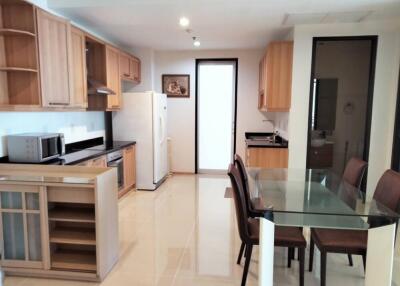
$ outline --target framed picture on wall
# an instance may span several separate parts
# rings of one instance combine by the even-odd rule
[[[162,75],[162,91],[168,96],[166,97],[182,98],[186,98],[190,97],[190,75],[186,74],[166,74]]]

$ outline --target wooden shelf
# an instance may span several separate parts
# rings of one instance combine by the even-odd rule
[[[50,232],[50,242],[53,243],[68,244],[91,245],[96,245],[95,230],[84,228],[61,227],[57,227]]]
[[[0,67],[0,71],[13,72],[27,72],[36,73],[39,71],[36,69],[25,68],[13,67]]]
[[[57,221],[76,222],[80,222],[95,223],[95,218],[94,209],[88,208],[73,208],[61,207],[57,207],[49,211],[49,220],[52,221]]]
[[[59,250],[51,254],[51,268],[62,269],[74,270],[85,271],[97,271],[96,262],[96,256],[95,252],[86,251],[68,250]]]
[[[28,31],[19,30],[15,29],[12,29],[0,28],[0,36],[26,36],[35,37],[37,36],[33,33]]]

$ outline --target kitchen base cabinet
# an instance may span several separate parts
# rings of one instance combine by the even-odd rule
[[[0,183],[0,207],[1,240],[3,244],[4,254],[1,259],[1,266],[6,275],[11,275],[91,281],[102,281],[118,260],[118,198],[117,175],[115,169],[101,168],[88,168],[73,166],[0,165],[0,172],[4,178]]]
[[[265,148],[251,147],[247,148],[246,161],[246,166],[249,167],[272,168],[288,168],[288,148]]]
[[[124,186],[123,190],[119,192],[119,197],[121,197],[131,190],[131,189],[135,187],[136,183],[136,169],[135,144],[130,146],[123,149],[124,171]]]

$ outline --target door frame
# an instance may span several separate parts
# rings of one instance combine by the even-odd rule
[[[236,151],[236,140],[237,118],[237,104],[238,72],[238,58],[200,58],[195,60],[195,174],[198,174],[198,150],[199,152],[198,143],[198,109],[199,101],[198,90],[199,84],[198,86],[199,76],[199,67],[201,63],[208,62],[225,62],[234,63],[235,67],[235,80],[234,87],[235,85],[234,98],[234,123],[233,146],[233,150],[232,159]]]
[[[376,56],[377,51],[378,35],[367,35],[365,36],[340,36],[336,37],[332,36],[328,37],[313,37],[312,50],[312,59],[311,68],[310,83],[309,106],[308,118],[307,139],[307,144],[306,165],[308,168],[309,149],[311,144],[310,127],[311,129],[312,112],[313,82],[315,75],[316,47],[318,41],[349,41],[360,40],[371,41],[371,49],[369,71],[368,89],[367,98],[367,110],[365,126],[364,148],[363,153],[363,160],[368,161],[369,156],[372,115],[373,102],[374,90],[375,76]],[[367,170],[363,180],[362,189],[365,189],[367,177]]]

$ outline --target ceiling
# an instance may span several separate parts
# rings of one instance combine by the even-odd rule
[[[294,24],[309,23],[360,22],[379,20],[394,18],[400,18],[400,0],[46,0],[50,8],[116,43],[129,47],[148,47],[158,50],[217,49],[229,49],[262,48],[271,40],[284,38]],[[191,33],[187,32],[178,25],[181,16],[189,17]],[[192,46],[192,36],[198,37],[202,43],[198,49]]]

